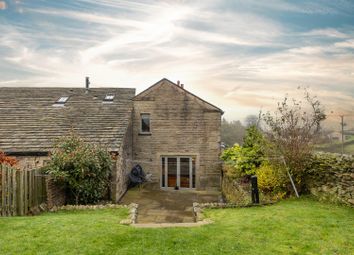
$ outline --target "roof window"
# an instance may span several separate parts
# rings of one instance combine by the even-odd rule
[[[56,104],[64,104],[68,101],[69,97],[67,96],[63,96],[59,98],[56,102]]]
[[[115,95],[113,94],[106,94],[104,99],[103,100],[103,101],[108,102],[113,102]]]
[[[63,96],[59,97],[55,103],[54,102],[53,106],[64,106],[67,101],[68,101],[69,97],[70,96]]]

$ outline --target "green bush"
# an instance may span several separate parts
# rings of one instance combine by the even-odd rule
[[[56,144],[52,153],[50,162],[45,166],[43,170],[52,176],[56,182],[65,185],[69,201],[82,204],[95,203],[104,197],[107,193],[109,185],[109,178],[112,163],[110,155],[107,151],[95,145],[88,143],[86,143],[79,137],[73,133],[68,136],[59,139]]]
[[[233,147],[225,149],[222,154],[221,159],[224,160],[226,165],[230,166],[233,171],[228,171],[229,176],[233,176],[237,177],[242,176],[249,176],[254,175],[256,170],[264,161],[264,154],[265,140],[263,137],[262,133],[258,130],[256,126],[252,126],[247,129],[246,137],[245,135],[244,140],[243,146],[236,144]]]
[[[260,167],[256,170],[256,174],[258,181],[258,186],[261,191],[265,193],[271,193],[273,194],[284,193],[285,191],[287,180],[285,170],[271,165],[269,163],[265,163]]]

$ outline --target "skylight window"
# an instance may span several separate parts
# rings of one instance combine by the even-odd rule
[[[106,94],[104,100],[105,101],[112,102],[115,96],[114,94]]]
[[[56,102],[56,104],[65,104],[69,98],[68,96],[63,96],[59,98]]]

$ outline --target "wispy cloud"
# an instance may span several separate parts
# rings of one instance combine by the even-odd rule
[[[279,1],[234,1],[212,0],[187,2],[181,1],[123,1],[103,0],[99,1],[81,0],[74,3],[61,1],[53,2],[28,1],[9,5],[0,19],[0,86],[20,85],[55,86],[80,86],[85,76],[90,75],[94,86],[113,85],[137,87],[140,91],[163,77],[183,81],[188,89],[226,110],[226,117],[237,119],[262,107],[269,107],[285,93],[291,91],[299,85],[310,85],[332,108],[340,102],[341,109],[352,109],[354,74],[354,24],[348,17],[348,12],[354,8],[352,2],[342,1],[336,5],[329,1],[304,1],[300,3]],[[327,14],[336,21],[331,25],[324,18]],[[312,19],[307,25],[301,18]]]
[[[5,10],[7,7],[6,2],[2,1],[0,1],[0,10]]]

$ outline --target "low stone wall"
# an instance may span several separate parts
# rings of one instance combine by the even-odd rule
[[[50,209],[54,207],[57,207],[65,205],[66,201],[66,198],[65,191],[64,187],[59,185],[60,184],[55,183],[53,179],[49,176],[48,176],[46,180],[47,201],[47,205],[48,209]]]
[[[322,153],[318,153],[313,156],[309,165],[305,171],[306,175],[306,186],[310,193],[322,200],[327,200],[327,201],[343,203],[349,205],[354,206],[354,157],[347,155],[342,156],[338,154]]]

